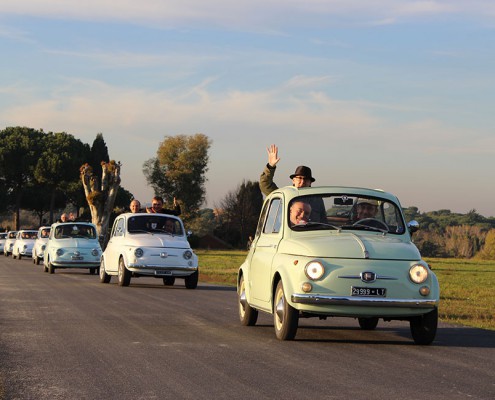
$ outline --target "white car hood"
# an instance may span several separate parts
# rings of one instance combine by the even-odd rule
[[[75,238],[64,238],[62,239],[56,239],[56,248],[91,248],[91,249],[95,248],[99,248],[99,241],[91,239]]]
[[[175,236],[163,234],[133,234],[127,236],[125,240],[125,245],[137,247],[147,247],[158,248],[162,247],[173,248],[191,248],[188,242],[184,236]]]

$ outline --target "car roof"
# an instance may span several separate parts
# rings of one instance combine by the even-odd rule
[[[168,218],[170,217],[175,219],[180,220],[180,218],[176,216],[171,214],[157,213],[135,213],[127,212],[129,213],[124,213],[119,215],[119,217],[123,217],[122,216],[126,218],[132,217],[143,216],[155,216],[153,215],[163,216]]]
[[[84,221],[71,221],[69,222],[59,222],[52,224],[51,228],[61,226],[76,225],[74,224],[81,225],[87,225],[96,228],[96,227],[93,223]]]
[[[399,203],[399,202],[396,196],[380,189],[372,189],[360,187],[332,186],[317,186],[297,188],[293,186],[287,186],[278,189],[270,193],[267,197],[271,197],[278,194],[281,194],[289,200],[295,197],[306,195],[331,194],[344,194],[384,198],[391,201]]]

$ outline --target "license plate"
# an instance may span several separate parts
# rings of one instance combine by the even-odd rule
[[[172,272],[170,271],[165,270],[163,271],[155,271],[155,275],[172,275]]]
[[[386,294],[386,289],[384,288],[378,288],[358,287],[351,287],[351,295],[354,296],[363,296],[380,297],[384,297]]]
[[[83,260],[83,256],[72,256],[72,260],[76,261]]]

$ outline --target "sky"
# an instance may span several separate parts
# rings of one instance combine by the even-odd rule
[[[97,134],[102,133],[112,159],[122,162],[122,186],[143,202],[149,202],[153,194],[141,170],[144,162],[155,156],[159,145],[167,136],[205,134],[212,140],[207,178],[205,207],[215,207],[245,180],[257,181],[267,160],[267,147],[273,143],[280,148],[275,180],[279,187],[291,184],[289,177],[298,165],[310,165],[317,184],[379,188],[397,195],[403,207],[416,206],[422,212],[446,209],[464,214],[473,209],[487,217],[495,215],[494,161],[495,157],[495,2],[491,0],[157,0],[0,0],[0,129],[11,126],[24,126],[49,132],[66,132],[91,145]]]

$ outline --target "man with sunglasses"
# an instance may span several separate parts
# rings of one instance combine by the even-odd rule
[[[164,209],[163,206],[163,202],[164,204],[163,198],[159,196],[155,196],[152,200],[152,204],[151,208],[147,207],[146,210],[147,213],[157,213],[173,215],[179,216],[181,213],[181,208],[174,196],[174,209]]]

